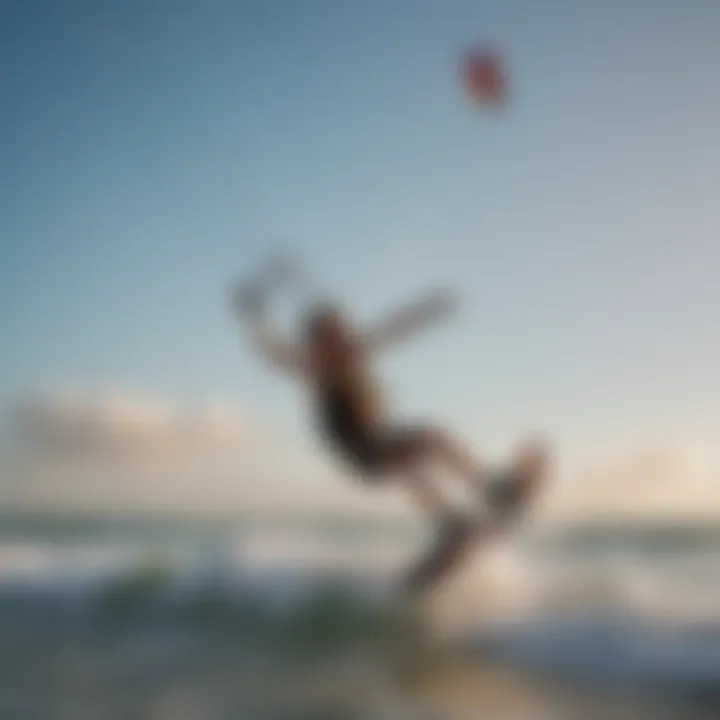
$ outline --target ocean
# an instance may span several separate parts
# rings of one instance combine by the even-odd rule
[[[396,599],[393,582],[429,540],[423,527],[407,522],[350,517],[249,516],[218,519],[15,515],[0,516],[0,719],[177,720],[335,718],[485,718],[501,720],[577,720],[589,718],[717,719],[720,715],[720,523],[607,522],[529,530],[478,549],[437,592],[412,605]]]

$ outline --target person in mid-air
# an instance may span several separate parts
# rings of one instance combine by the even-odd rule
[[[371,363],[379,354],[431,323],[449,315],[454,305],[451,295],[438,292],[401,310],[368,330],[357,329],[348,314],[334,303],[319,304],[311,309],[304,320],[300,340],[291,341],[280,336],[268,322],[263,294],[258,289],[238,291],[235,301],[247,323],[254,346],[270,364],[297,379],[308,389],[317,409],[320,430],[334,452],[368,482],[394,477],[406,486],[424,511],[439,524],[441,531],[467,526],[476,516],[453,511],[435,483],[433,471],[440,467],[471,488],[496,516],[508,516],[523,505],[534,488],[538,465],[543,459],[539,446],[530,446],[520,454],[512,467],[501,473],[490,474],[450,435],[433,424],[401,425],[392,422],[382,398],[370,374]]]

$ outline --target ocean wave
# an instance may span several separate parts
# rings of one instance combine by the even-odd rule
[[[0,600],[4,611],[34,624],[35,616],[65,620],[115,636],[131,627],[175,624],[205,633],[224,635],[256,652],[271,652],[280,657],[344,656],[369,650],[380,657],[431,658],[442,647],[467,647],[507,664],[599,684],[611,682],[708,691],[720,688],[720,585],[716,553],[709,553],[706,542],[691,550],[640,557],[636,546],[593,557],[581,553],[553,552],[539,544],[529,549],[503,543],[480,552],[438,591],[441,601],[418,608],[393,600],[394,580],[419,551],[415,538],[358,538],[356,534],[330,544],[324,536],[267,533],[233,535],[199,546],[118,542],[59,544],[17,539],[0,547]]]
[[[720,623],[666,623],[631,615],[582,615],[565,617],[539,616],[517,623],[487,627],[475,634],[469,644],[477,652],[517,667],[554,675],[574,682],[639,688],[643,687],[670,692],[712,692],[720,701]]]
[[[386,666],[418,669],[431,666],[449,652],[470,651],[494,662],[593,686],[617,685],[678,693],[716,693],[720,701],[720,622],[685,618],[672,620],[621,608],[568,606],[559,610],[540,606],[511,614],[483,613],[478,603],[473,620],[449,634],[438,633],[435,618],[421,606],[393,600],[387,593],[368,592],[367,578],[333,572],[249,572],[243,575],[185,575],[158,561],[149,561],[100,583],[84,596],[81,614],[77,606],[67,603],[65,617],[57,608],[47,614],[50,598],[34,595],[34,605],[18,594],[15,604],[22,616],[44,614],[59,628],[71,616],[75,624],[110,637],[137,636],[158,627],[172,625],[222,639],[257,656],[261,654],[286,662],[311,662],[371,653]],[[452,613],[453,597],[445,594],[441,606]],[[19,616],[9,611],[6,594],[3,610],[6,617]]]

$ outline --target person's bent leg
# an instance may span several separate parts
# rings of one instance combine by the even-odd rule
[[[408,489],[421,510],[432,522],[440,535],[447,538],[458,532],[464,534],[470,526],[474,526],[477,519],[459,510],[445,497],[422,463],[407,462],[395,466],[395,473],[403,485]]]
[[[473,490],[477,489],[479,484],[484,480],[487,472],[486,466],[482,463],[470,451],[467,446],[438,428],[430,428],[425,431],[425,445],[424,452],[427,460],[437,463],[463,481]]]
[[[400,471],[425,474],[430,467],[438,466],[464,482],[473,493],[484,487],[487,473],[485,468],[469,451],[465,446],[437,428],[422,426],[393,429],[377,440],[374,450],[378,465],[393,472]]]
[[[452,513],[452,509],[447,500],[425,470],[416,465],[408,463],[405,467],[399,466],[395,470],[400,482],[407,488],[420,509],[426,515],[435,519],[447,517]]]

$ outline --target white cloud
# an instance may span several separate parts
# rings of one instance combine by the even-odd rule
[[[183,457],[217,451],[239,451],[258,441],[257,434],[245,418],[231,408],[214,405],[208,405],[193,409],[183,409],[160,401],[115,393],[103,395],[60,394],[19,403],[11,413],[11,429],[19,447],[26,452],[54,458],[70,458],[80,460],[91,458],[147,458],[152,456]]]
[[[256,482],[260,468],[272,465],[268,438],[235,409],[215,404],[186,408],[158,400],[114,392],[94,394],[54,394],[17,403],[10,413],[5,457],[0,463],[0,501],[7,506],[83,509],[88,508],[149,510],[227,508],[256,500],[260,494]]]
[[[669,440],[646,447],[620,450],[613,456],[591,458],[566,470],[556,488],[552,489],[547,508],[554,514],[566,516],[661,516],[720,515],[720,455],[717,450],[720,445],[707,437]]]

